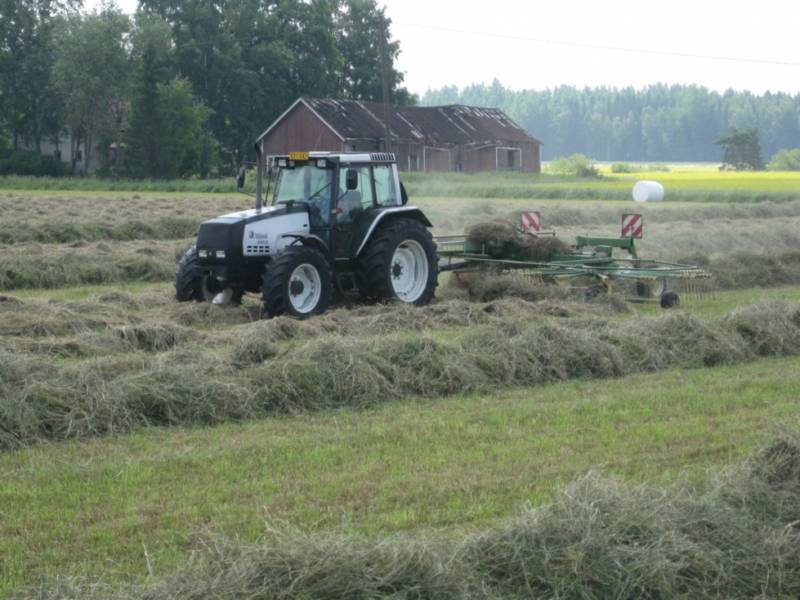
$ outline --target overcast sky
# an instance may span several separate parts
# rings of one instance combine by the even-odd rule
[[[419,95],[430,88],[492,81],[495,77],[513,89],[541,89],[564,84],[579,86],[643,86],[655,82],[701,84],[720,91],[731,88],[762,93],[767,90],[800,93],[800,0],[761,0],[757,3],[732,0],[675,0],[654,2],[647,0],[561,0],[493,0],[477,2],[465,0],[383,0],[393,24],[393,34],[401,43],[400,69],[406,73],[406,86]],[[717,60],[657,54],[658,52],[744,59],[761,62]],[[119,0],[119,5],[128,12],[135,10],[136,0]],[[653,53],[619,51],[600,48],[610,46],[648,51]],[[519,38],[547,40],[566,44],[537,42]],[[87,0],[88,7],[98,4],[98,0]],[[769,61],[795,64],[777,66]],[[587,44],[593,48],[567,44]]]

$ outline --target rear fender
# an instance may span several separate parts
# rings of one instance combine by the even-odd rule
[[[398,219],[412,219],[418,221],[427,227],[432,227],[433,225],[420,208],[412,206],[405,206],[401,207],[384,209],[377,213],[376,217],[372,220],[361,238],[361,241],[355,253],[355,257],[359,256],[377,229],[381,226]]]

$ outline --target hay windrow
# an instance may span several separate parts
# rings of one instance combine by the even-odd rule
[[[693,368],[741,362],[761,356],[800,355],[800,304],[771,301],[736,310],[728,316],[704,321],[686,313],[671,313],[658,317],[625,320],[584,316],[547,316],[547,306],[512,298],[484,304],[444,303],[411,313],[425,329],[442,323],[471,326],[444,338],[428,334],[409,334],[393,316],[394,306],[335,311],[315,321],[302,322],[280,319],[241,324],[228,331],[198,332],[179,325],[131,322],[113,325],[113,312],[101,318],[88,316],[89,310],[70,313],[82,327],[55,328],[61,320],[27,323],[26,332],[34,338],[5,338],[0,349],[0,374],[5,382],[0,403],[0,446],[9,448],[45,440],[126,431],[145,425],[179,426],[342,407],[360,408],[401,398],[431,397],[521,385],[535,385],[581,377],[612,377],[671,368]],[[186,310],[209,319],[229,316],[238,323],[250,318],[247,308],[222,309],[208,305],[192,305]],[[33,366],[46,374],[46,379],[29,377]],[[41,304],[33,304],[33,315],[39,320]],[[52,357],[65,356],[66,363],[53,362]],[[58,304],[59,311],[75,308]],[[119,355],[119,365],[108,361]],[[103,377],[94,376],[102,366]]]
[[[273,598],[437,599],[558,598],[791,598],[800,592],[800,429],[796,426],[778,432],[739,466],[720,473],[703,489],[682,482],[665,488],[626,484],[593,472],[580,477],[545,505],[522,508],[517,514],[483,531],[448,535],[432,533],[374,538],[328,533],[307,534],[293,529],[270,527],[258,543],[211,537],[200,554],[180,571],[139,585],[113,586],[80,578],[62,577],[42,583],[21,596],[40,600],[90,598],[167,600]]]

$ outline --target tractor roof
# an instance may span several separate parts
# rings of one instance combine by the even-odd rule
[[[396,157],[394,153],[380,152],[369,153],[361,152],[341,152],[313,151],[311,152],[292,152],[287,155],[276,155],[272,157],[273,159],[304,160],[325,159],[330,162],[337,163],[382,163],[389,164],[396,163]]]

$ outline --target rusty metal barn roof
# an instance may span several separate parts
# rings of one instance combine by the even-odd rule
[[[511,120],[502,110],[495,108],[483,108],[458,105],[450,105],[438,107],[390,107],[390,129],[393,138],[433,145],[457,144],[462,145],[513,142],[541,143]],[[383,107],[381,103],[364,101],[306,98],[299,98],[277,121],[258,138],[262,139],[296,104],[303,103],[343,139],[376,139],[384,137]]]

